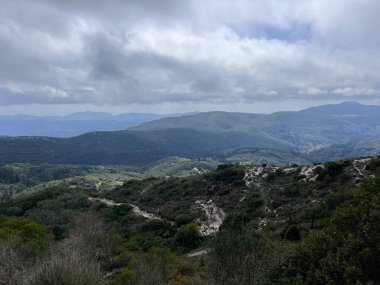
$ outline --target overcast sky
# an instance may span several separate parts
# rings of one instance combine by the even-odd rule
[[[370,104],[380,104],[380,0],[201,0],[197,1],[175,0],[1,0],[0,5],[0,114],[28,113],[33,114],[63,114],[75,111],[91,110],[115,112],[154,112],[163,113],[216,110],[252,112],[268,112],[280,110],[293,110],[313,105],[354,100]]]

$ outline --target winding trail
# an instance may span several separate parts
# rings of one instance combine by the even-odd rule
[[[355,169],[361,177],[365,177],[365,176],[358,166],[357,165],[358,161],[359,162],[361,161],[355,160],[353,161],[353,165]]]
[[[187,257],[197,257],[209,254],[211,250],[209,249],[200,249],[202,250],[197,250],[187,254]]]
[[[127,204],[132,207],[132,209],[134,213],[136,216],[140,216],[146,218],[150,220],[162,220],[162,218],[158,216],[151,213],[149,213],[140,209],[139,207],[133,204],[129,203],[118,203],[112,200],[110,200],[103,198],[94,198],[90,197],[89,200],[92,201],[98,201],[108,206],[118,206],[122,205]]]
[[[212,200],[206,202],[199,200],[195,202],[199,208],[201,208],[205,213],[206,217],[205,221],[198,220],[199,224],[198,228],[201,235],[206,236],[218,232],[226,216],[225,212],[220,208],[218,208]],[[142,210],[136,205],[129,203],[118,203],[112,200],[107,199],[103,198],[96,198],[90,197],[89,200],[92,201],[97,201],[111,207],[116,206],[124,205],[126,204],[132,207],[132,209],[135,215],[143,217],[149,220],[163,220],[163,218],[151,213]],[[168,221],[172,224],[175,222]]]

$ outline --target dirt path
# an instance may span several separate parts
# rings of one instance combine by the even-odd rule
[[[209,254],[210,253],[210,249],[200,249],[202,250],[197,250],[189,253],[188,252],[187,257],[197,257]]]
[[[163,219],[159,217],[158,216],[151,213],[149,213],[140,209],[139,207],[133,204],[127,203],[118,203],[112,200],[110,200],[103,198],[94,198],[90,197],[89,200],[92,201],[98,201],[108,206],[121,206],[119,205],[127,204],[132,207],[132,209],[135,215],[140,216],[146,218],[150,220],[154,220],[155,219],[159,220]]]

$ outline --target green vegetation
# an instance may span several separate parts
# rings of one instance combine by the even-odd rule
[[[380,274],[378,267],[380,260],[380,233],[378,225],[380,218],[380,180],[364,185],[353,199],[339,206],[333,213],[326,227],[311,233],[307,238],[293,248],[282,265],[282,269],[278,269],[275,279],[277,284],[369,284],[373,282],[377,284],[380,280]]]
[[[0,281],[6,284],[137,284],[231,285],[270,284],[379,284],[380,276],[377,268],[380,261],[380,247],[378,222],[380,218],[380,180],[371,178],[372,174],[378,175],[380,168],[377,157],[369,160],[330,162],[322,165],[276,169],[269,165],[255,167],[227,164],[220,165],[215,171],[185,177],[130,179],[108,191],[99,191],[61,185],[34,191],[0,203]],[[218,220],[214,215],[222,212],[227,216],[217,234],[201,235],[201,228]],[[248,173],[255,173],[251,184],[247,186]]]
[[[22,242],[28,245],[37,247],[42,248],[46,244],[47,232],[43,226],[31,220],[12,217],[0,217],[0,239],[4,239],[17,238],[21,239]]]
[[[205,172],[216,168],[219,163],[211,159],[204,160],[200,159],[193,160],[179,157],[171,157],[141,168],[116,165],[99,166],[87,165],[71,165],[49,164],[8,164],[0,165],[0,201],[5,201],[22,193],[29,193],[38,191],[55,186],[62,185],[69,187],[78,187],[87,191],[94,192],[102,192],[109,191],[118,186],[123,185],[124,181],[132,179],[142,179],[146,177],[153,177],[184,176],[195,175],[201,172]]]
[[[183,225],[177,230],[176,239],[176,244],[180,247],[185,249],[185,251],[194,249],[200,246],[201,244],[201,237],[197,227],[195,224],[185,224],[187,225]]]
[[[280,165],[303,164],[314,162],[342,159],[346,157],[354,157],[380,154],[379,142],[380,130],[376,126],[380,124],[379,108],[372,106],[352,105],[352,102],[335,106],[323,106],[297,112],[279,112],[267,115],[260,114],[217,112],[208,112],[149,121],[133,129],[106,132],[102,131],[89,132],[75,137],[64,138],[46,137],[0,137],[0,161],[4,163],[51,163],[85,165],[129,165],[145,167],[158,161],[174,156],[186,157],[192,159],[210,157],[218,161],[234,163],[267,163]],[[80,133],[74,130],[84,124],[93,125],[86,130],[94,130],[93,121],[85,119],[80,115],[78,122],[75,117],[68,120],[70,127],[64,133],[74,135]],[[114,129],[116,125],[125,127],[131,124],[122,121],[113,121],[112,116],[106,115],[108,119],[104,120],[103,116],[96,124],[102,124],[99,130]],[[9,128],[10,124],[4,124],[3,128],[6,133],[18,133]],[[26,119],[21,117],[21,122],[15,124],[24,126]],[[165,166],[167,173],[171,173],[169,162]],[[29,129],[23,129],[25,134],[34,133]],[[160,173],[161,169],[157,168],[153,171]],[[59,125],[64,126],[64,121],[60,121]],[[93,116],[84,114],[85,118]],[[0,118],[7,121],[11,118]],[[57,127],[57,133],[62,135]]]
[[[260,148],[283,150],[290,150],[291,146],[286,142],[264,136],[259,133],[229,132],[216,132],[178,128],[174,129],[143,131],[132,130],[109,132],[93,132],[70,138],[24,137],[0,137],[0,161],[7,163],[51,163],[85,165],[102,165],[106,164],[123,165],[143,166],[171,156],[178,156],[192,158],[210,157],[215,153],[222,150],[244,146]]]

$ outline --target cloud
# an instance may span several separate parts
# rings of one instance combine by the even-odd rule
[[[27,104],[31,103],[117,105],[124,104],[197,103],[217,104],[233,102],[254,102],[296,100],[315,100],[323,98],[344,99],[348,97],[356,99],[380,97],[380,37],[376,31],[380,23],[380,2],[376,0],[338,0],[333,2],[325,0],[257,1],[239,0],[231,2],[226,0],[195,1],[112,1],[88,0],[48,1],[4,0],[0,13],[0,104]]]

